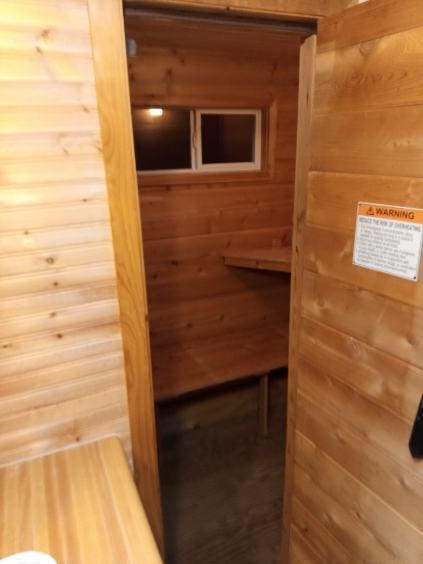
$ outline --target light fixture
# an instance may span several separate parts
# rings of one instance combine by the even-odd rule
[[[153,117],[161,117],[163,114],[163,109],[161,108],[149,108],[148,111],[150,116]]]

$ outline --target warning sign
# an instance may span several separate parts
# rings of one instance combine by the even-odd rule
[[[419,273],[423,238],[423,209],[417,209],[366,203],[359,203],[358,205],[353,259],[355,265],[407,279],[417,281]]]

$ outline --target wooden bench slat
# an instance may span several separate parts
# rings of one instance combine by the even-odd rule
[[[224,253],[224,263],[228,266],[261,270],[266,270],[290,273],[291,271],[292,252],[291,247],[276,247],[272,248],[267,248],[245,249],[236,251],[232,250]]]
[[[228,382],[239,380],[250,376],[263,374],[272,370],[288,366],[288,322],[282,322],[278,325],[266,323],[256,328],[247,328],[242,333],[238,332],[233,334],[226,333],[213,338],[198,340],[184,346],[176,344],[172,346],[156,347],[152,348],[153,375],[155,395],[155,400],[165,400]]]
[[[118,438],[113,437],[0,469],[0,556],[5,556],[18,552],[32,550],[48,553],[60,564],[116,563],[135,564],[158,564],[162,562],[147,519],[132,478],[124,452]]]

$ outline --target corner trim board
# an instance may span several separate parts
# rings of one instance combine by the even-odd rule
[[[134,478],[159,548],[164,553],[163,527],[158,466],[155,414],[153,390],[143,252],[131,115],[123,17],[122,0],[87,0],[90,24],[96,88],[110,212],[117,279],[117,285],[128,395],[129,415],[134,466]]]

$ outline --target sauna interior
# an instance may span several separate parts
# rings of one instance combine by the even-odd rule
[[[0,564],[392,564],[420,564],[423,560],[423,288],[422,284],[423,200],[423,2],[412,0],[0,0]]]
[[[125,16],[130,90],[147,287],[154,395],[157,407],[165,527],[169,555],[176,562],[216,562],[214,547],[219,542],[223,557],[243,562],[249,550],[256,561],[270,561],[278,557],[280,536],[283,441],[288,351],[291,252],[297,119],[300,43],[311,31],[307,25],[246,21],[236,18],[157,13],[143,9],[127,9]],[[232,541],[229,547],[225,538],[229,531],[239,532],[239,519],[243,519],[251,537]],[[269,436],[269,403],[280,417],[273,417]],[[265,498],[259,494],[261,481],[269,481]],[[245,518],[242,511],[255,511],[254,519]],[[234,492],[227,494],[230,483],[238,483]],[[262,531],[262,520],[269,522],[265,536]],[[221,449],[219,464],[215,461],[216,449]]]

